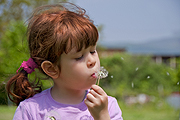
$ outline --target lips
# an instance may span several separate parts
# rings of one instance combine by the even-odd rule
[[[94,72],[91,76],[94,78],[97,78],[96,74]]]

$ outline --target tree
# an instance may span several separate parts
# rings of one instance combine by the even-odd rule
[[[11,21],[9,25],[8,24],[7,29],[1,39],[0,50],[0,65],[1,63],[0,72],[0,80],[3,80],[9,76],[10,74],[15,73],[16,69],[18,68],[22,61],[28,59],[28,49],[22,44],[27,44],[26,39],[26,34],[25,36],[26,31],[26,27],[22,21]]]
[[[32,11],[35,7],[47,4],[50,4],[60,2],[60,0],[5,0],[1,0],[0,3],[0,35],[1,37],[3,33],[6,29],[6,27],[12,19],[14,21],[22,20],[26,20],[30,15]],[[62,1],[68,1],[66,0],[61,0]]]

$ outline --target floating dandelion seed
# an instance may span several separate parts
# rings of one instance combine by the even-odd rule
[[[6,85],[5,84],[7,83],[3,81],[2,84]]]
[[[113,78],[113,76],[110,77]]]
[[[168,77],[170,75],[168,71],[167,73]]]
[[[147,79],[151,78],[149,77],[151,76],[147,76]]]
[[[99,85],[99,83],[100,79],[105,78],[108,76],[108,72],[103,66],[99,68],[101,69],[100,70],[96,75],[98,79],[98,81],[97,85]]]
[[[133,89],[134,87],[134,83],[132,81],[131,85]]]
[[[177,85],[179,85],[179,82],[177,82]]]
[[[138,71],[139,68],[138,67],[134,70],[137,71]]]
[[[125,58],[121,57],[122,60],[125,60],[123,59]]]

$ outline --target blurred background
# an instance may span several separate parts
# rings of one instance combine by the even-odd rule
[[[180,0],[115,0],[111,1],[107,0],[68,0],[85,9],[87,13],[94,22],[99,31],[100,35],[98,46],[98,51],[101,61],[101,65],[109,71],[109,75],[107,78],[100,80],[100,85],[108,94],[117,98],[120,107],[123,113],[124,120],[180,120],[180,49]],[[8,120],[12,119],[16,108],[8,99],[5,90],[5,85],[10,75],[14,74],[24,60],[25,62],[29,57],[27,46],[26,37],[26,25],[25,23],[35,7],[46,4],[51,4],[66,0],[0,0],[0,120]],[[49,88],[52,84],[51,80],[42,81],[43,89]],[[29,77],[34,78],[34,73]]]

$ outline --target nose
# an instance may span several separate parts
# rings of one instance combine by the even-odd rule
[[[89,54],[87,60],[87,67],[90,68],[94,67],[96,63],[96,59],[94,58],[92,54]]]

